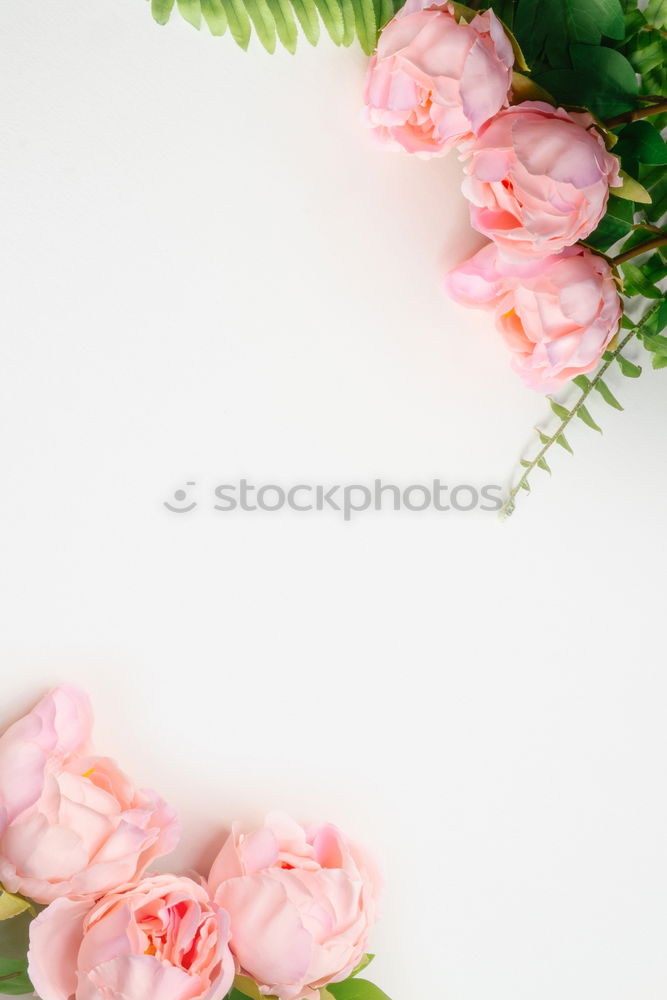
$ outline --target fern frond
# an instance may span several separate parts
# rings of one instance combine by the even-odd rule
[[[336,45],[349,46],[357,37],[366,55],[374,51],[380,31],[402,5],[404,0],[150,0],[152,16],[158,24],[166,25],[175,8],[182,18],[198,30],[204,22],[212,35],[224,35],[228,29],[235,42],[242,48],[247,49],[253,31],[268,52],[274,52],[278,41],[291,53],[295,53],[300,33],[313,46],[319,41],[321,24]]]

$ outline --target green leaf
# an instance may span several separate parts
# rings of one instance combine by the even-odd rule
[[[667,145],[654,125],[647,121],[641,120],[629,124],[619,133],[619,140],[614,152],[622,158],[629,154],[641,163],[662,165],[667,164]]]
[[[154,19],[158,24],[165,25],[168,21],[174,6],[174,0],[151,0],[151,12]]]
[[[559,419],[564,420],[568,419],[570,415],[570,411],[564,406],[554,401],[551,397],[547,397],[549,400],[550,405],[552,410]]]
[[[663,294],[659,288],[652,282],[645,272],[643,267],[641,267],[631,261],[626,261],[621,267],[624,277],[624,291],[628,294],[640,294],[647,298],[656,299],[662,298]]]
[[[602,429],[598,426],[585,406],[581,405],[577,408],[576,416],[592,429],[602,433]]]
[[[178,9],[181,15],[185,20],[199,30],[201,24],[201,8],[199,0],[177,0]]]
[[[227,17],[223,6],[221,0],[200,0],[201,11],[210,31],[213,36],[220,36],[224,34],[227,28]]]
[[[372,0],[352,0],[352,4],[354,11],[356,28],[360,43],[364,52],[368,55],[372,53],[376,45],[377,33],[377,25],[374,5]]]
[[[375,957],[375,955],[371,953],[366,953],[363,957],[358,965],[352,972],[349,977],[351,978],[355,977],[371,964]]]
[[[234,979],[233,989],[244,997],[254,1000],[262,1000],[262,996],[256,983],[249,977],[242,975],[236,975]]]
[[[587,376],[582,374],[572,379],[573,383],[579,387],[583,391],[588,390],[591,384]]]
[[[636,180],[622,170],[620,172],[621,186],[614,187],[614,193],[615,197],[643,204],[650,204],[652,200],[651,196],[647,190]]]
[[[620,411],[624,409],[622,405],[618,401],[604,381],[600,378],[596,383],[595,387],[604,400],[612,407]]]
[[[340,983],[332,983],[328,985],[327,990],[338,1000],[389,1000],[388,996],[379,987],[367,980],[356,978],[349,978]]]
[[[9,893],[0,885],[0,921],[11,919],[26,911],[30,911],[34,912],[32,905],[28,900],[20,896]]]
[[[278,37],[285,48],[292,54],[296,51],[298,34],[293,12],[288,0],[267,0],[267,4],[274,18]]]
[[[512,103],[517,104],[529,100],[536,100],[543,101],[547,103],[555,103],[554,98],[543,88],[536,83],[533,78],[517,71],[513,71],[512,76]]]
[[[243,0],[221,0],[223,6],[227,17],[230,32],[236,43],[244,50],[248,48],[251,35],[251,25]]]
[[[610,194],[605,215],[596,229],[584,242],[589,245],[604,252],[633,230],[635,209],[634,203],[616,197]]]
[[[314,46],[319,41],[320,33],[320,22],[317,13],[317,8],[307,0],[291,0],[297,18],[304,34],[309,43]]]
[[[275,21],[267,4],[266,0],[244,0],[245,6],[252,22],[258,37],[265,49],[271,54],[275,51],[276,45],[276,28]]]
[[[660,29],[667,30],[667,0],[649,0],[645,13],[646,18],[649,23]]]
[[[351,45],[356,37],[357,23],[353,0],[340,0],[340,5],[343,21],[343,26],[342,45],[346,47]]]
[[[625,23],[620,0],[519,0],[514,20],[514,31],[530,65],[557,68],[569,66],[568,54],[573,44],[582,43],[593,46],[599,46],[603,36],[619,40],[624,37]]]
[[[28,976],[26,958],[16,959],[0,958],[0,994],[19,996],[33,993],[33,987]]]
[[[318,10],[323,23],[328,33],[335,44],[340,45],[344,43],[344,20],[343,7],[334,0],[313,0]],[[349,45],[354,35],[352,33],[352,38],[347,43]]]
[[[636,378],[640,376],[642,371],[641,367],[631,362],[620,354],[616,355],[616,360],[620,368],[623,375],[630,378]]]
[[[634,68],[625,56],[617,50],[603,46],[577,43],[570,46],[569,52],[572,68],[562,68],[538,72],[535,77],[538,83],[552,93],[562,103],[586,107],[603,120],[633,109],[637,106],[639,88]]]
[[[540,441],[544,446],[550,443],[550,437],[538,428],[535,429],[537,433]]]
[[[622,40],[625,34],[625,25],[621,3],[617,0],[566,0],[563,4],[563,14],[567,22],[571,37],[577,41],[592,44],[599,44],[604,36],[611,39]]]
[[[551,475],[551,470],[547,463],[545,458],[541,457],[537,462],[538,467],[542,469]]]

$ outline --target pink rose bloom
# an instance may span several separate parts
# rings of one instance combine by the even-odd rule
[[[210,898],[207,890],[188,878],[169,875],[155,875],[111,892],[95,903],[58,899],[47,907],[32,923],[30,929],[29,975],[41,1000],[222,1000],[231,987],[234,976],[234,965],[229,948],[229,918]]]
[[[358,966],[365,952],[370,928],[375,921],[380,879],[368,858],[332,825],[302,827],[283,814],[271,814],[263,828],[245,836],[235,827],[212,867],[208,884],[218,903],[230,913],[232,930],[231,947],[242,973],[257,981],[260,991],[286,1000],[318,999],[318,988],[343,980]]]
[[[594,230],[605,213],[610,187],[620,185],[618,159],[607,151],[602,137],[593,126],[593,117],[587,113],[571,113],[538,101],[528,101],[503,110],[485,126],[469,148],[463,191],[470,202],[471,222],[474,228],[494,241],[506,255],[551,255],[585,238]]]
[[[445,154],[464,139],[474,134],[503,107],[507,107],[515,54],[501,23],[492,10],[476,15],[469,24],[457,21],[453,7],[445,2],[428,4],[423,10],[419,1],[409,1],[381,32],[376,55],[370,61],[365,94],[367,124],[375,128],[380,138],[391,146],[427,156]]]
[[[0,881],[9,892],[19,892],[40,903],[48,903],[62,895],[82,900],[98,897],[119,884],[140,876],[153,859],[174,849],[178,839],[178,826],[174,812],[153,792],[138,790],[110,759],[93,755],[90,744],[92,713],[87,697],[72,687],[58,687],[0,737]]]
[[[513,367],[529,386],[544,392],[554,391],[576,376],[590,371],[598,365],[603,353],[618,330],[622,312],[621,302],[611,268],[605,258],[580,246],[568,248],[558,256],[526,261],[509,261],[501,255],[493,244],[489,244],[462,265],[450,271],[445,280],[450,295],[461,304],[494,310],[496,324],[513,354]]]

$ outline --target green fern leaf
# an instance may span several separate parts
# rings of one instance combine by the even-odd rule
[[[551,397],[548,397],[551,408],[555,415],[559,417],[559,419],[564,420],[568,419],[570,412],[567,408],[553,400]]]
[[[578,418],[582,420],[586,425],[592,429],[602,433],[602,429],[597,425],[590,413],[584,405],[580,405],[577,410],[576,414]]]
[[[611,406],[619,411],[623,411],[623,407],[618,401],[604,381],[600,379],[595,386],[596,389],[605,401]]]
[[[317,8],[307,0],[291,0],[295,13],[304,34],[309,43],[314,46],[319,41],[320,33],[320,22],[317,13]]]
[[[640,376],[642,371],[641,367],[631,362],[619,354],[616,359],[623,375],[630,378],[636,378]]]
[[[265,49],[271,54],[275,52],[276,44],[276,24],[270,9],[267,4],[266,0],[243,0],[258,37]]]
[[[350,44],[354,37],[354,21],[353,14],[350,6],[350,10],[353,32],[350,41],[345,42],[345,25],[342,5],[334,0],[313,0],[326,29],[331,38],[336,45],[346,44]]]
[[[221,36],[226,32],[228,22],[226,14],[223,6],[221,0],[200,0],[201,11],[204,18],[212,35]]]
[[[344,31],[342,43],[345,47],[351,46],[356,37],[356,17],[353,2],[353,0],[341,0],[341,7],[344,25]]]
[[[251,35],[251,25],[243,0],[220,0],[223,6],[227,17],[230,32],[236,43],[244,50],[248,48]]]
[[[267,0],[267,4],[273,16],[278,37],[285,48],[292,54],[296,51],[298,34],[293,12],[288,0]]]
[[[363,50],[367,54],[371,54],[375,47],[377,36],[377,22],[373,0],[352,0],[352,4],[354,11],[356,28],[358,37]]]
[[[201,27],[202,12],[199,0],[177,0],[177,4],[179,12],[184,19],[198,29]]]
[[[152,0],[151,5],[151,12],[154,19],[157,23],[163,25],[167,23],[171,14],[174,4],[174,0]]]

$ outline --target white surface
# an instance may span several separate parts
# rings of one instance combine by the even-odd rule
[[[333,515],[224,516],[202,506],[188,516],[170,515],[160,504],[188,478],[204,488],[245,475],[259,482],[394,480],[505,483],[545,403],[518,383],[487,318],[449,305],[437,284],[443,267],[476,245],[459,194],[457,160],[425,163],[377,151],[357,120],[364,63],[360,51],[302,47],[296,58],[241,50],[178,22],[160,30],[140,0],[21,1],[3,11],[2,278],[0,377],[3,724],[58,680],[82,683],[97,703],[97,744],[180,808],[187,834],[172,864],[204,863],[222,826],[280,805],[308,818],[325,815],[380,849],[389,879],[373,977],[397,1000],[637,1000],[658,1000],[667,990],[667,844],[664,616],[665,373],[614,383],[627,406],[624,415],[596,405],[606,435],[573,429],[576,456],[554,455],[554,469],[504,526],[491,514],[365,514],[346,525]]]

